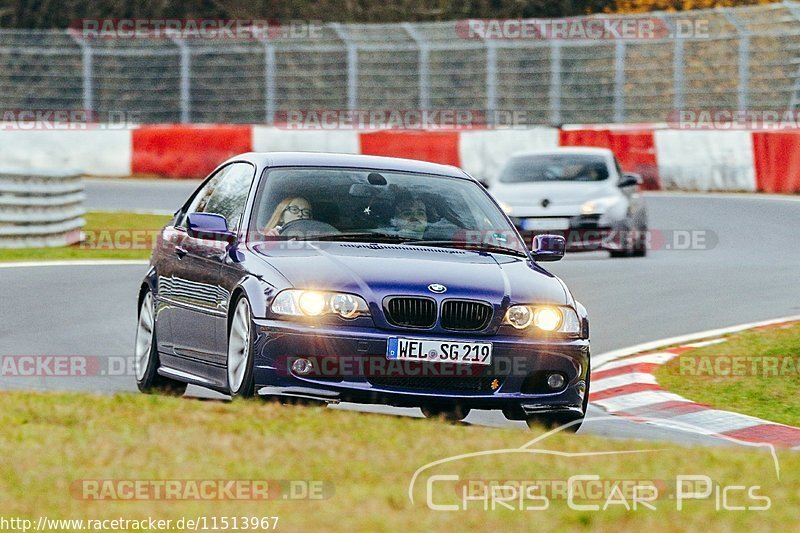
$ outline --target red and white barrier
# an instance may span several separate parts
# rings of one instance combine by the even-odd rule
[[[124,130],[103,129],[81,130],[38,130],[0,129],[0,162],[8,166],[38,169],[78,168],[90,175],[106,176],[149,175],[180,178],[202,178],[219,163],[234,154],[250,151],[321,151],[382,155],[418,159],[459,166],[477,178],[492,182],[510,155],[517,152],[565,146],[593,146],[609,148],[615,152],[624,170],[643,174],[647,189],[673,189],[711,191],[758,191],[784,193],[800,192],[800,130],[770,131],[696,130],[671,129],[663,125],[632,124],[566,126],[560,129],[540,127],[526,129],[464,130],[297,130],[245,125],[152,125]]]

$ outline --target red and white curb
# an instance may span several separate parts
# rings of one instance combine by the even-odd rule
[[[600,356],[593,366],[590,399],[591,403],[604,409],[610,414],[625,417],[638,422],[664,425],[705,435],[718,437],[735,442],[769,444],[784,448],[800,449],[800,428],[777,423],[750,416],[722,410],[694,402],[660,387],[653,374],[656,369],[682,353],[692,349],[726,341],[718,336],[743,330],[773,327],[798,320],[800,315],[768,321],[748,324],[640,345]],[[684,342],[677,347],[661,348],[657,346],[669,346]],[[705,339],[698,342],[689,342],[697,339]]]

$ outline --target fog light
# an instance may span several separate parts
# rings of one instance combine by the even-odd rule
[[[292,370],[295,374],[302,375],[307,375],[312,371],[313,367],[312,363],[310,360],[303,358],[298,358],[293,361],[291,366]]]
[[[558,373],[554,373],[547,376],[547,384],[550,388],[555,390],[563,388],[565,384],[565,379],[563,375]]]

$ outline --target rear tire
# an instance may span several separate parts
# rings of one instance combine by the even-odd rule
[[[151,291],[147,289],[139,309],[138,324],[136,336],[134,366],[136,380],[138,389],[143,393],[152,394],[157,393],[178,396],[183,395],[187,387],[187,383],[175,380],[159,375],[157,371],[160,365],[157,347],[156,327],[154,302]]]

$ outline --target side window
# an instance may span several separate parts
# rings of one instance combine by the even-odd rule
[[[214,175],[197,195],[187,210],[187,213],[212,213],[221,215],[225,217],[231,230],[236,232],[241,224],[242,215],[244,211],[250,187],[254,177],[255,168],[247,163],[235,163],[227,166]]]

